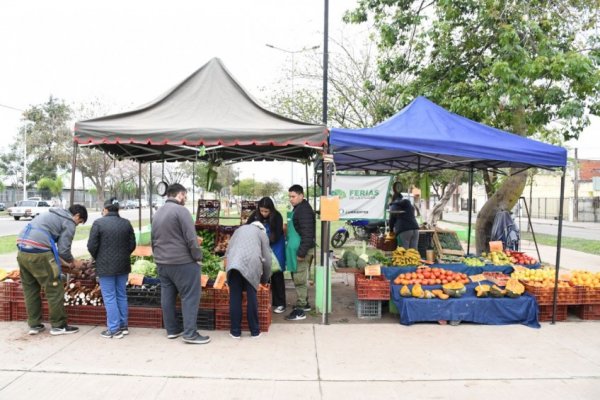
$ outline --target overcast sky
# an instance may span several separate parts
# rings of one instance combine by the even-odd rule
[[[1,146],[5,146],[16,133],[20,123],[21,111],[32,105],[44,103],[52,95],[73,104],[98,100],[116,112],[148,102],[181,81],[213,57],[221,58],[229,70],[254,97],[262,98],[284,75],[284,69],[289,68],[291,61],[289,54],[265,46],[266,43],[292,51],[323,44],[323,0],[229,0],[225,1],[187,0],[154,1],[122,0],[85,1],[67,0],[1,0],[0,5],[0,120]],[[274,168],[272,164],[254,163],[259,165],[243,166],[242,177],[252,177],[264,181],[276,178],[285,186],[293,180],[304,183],[304,167],[299,165],[292,172],[288,164]],[[330,36],[334,38],[360,36],[366,28],[348,27],[341,22],[342,12],[353,7],[357,0],[330,0]],[[584,133],[585,143],[579,145],[579,156],[600,158],[599,123]]]
[[[20,127],[21,112],[8,107],[24,110],[32,105],[44,103],[52,95],[73,104],[98,100],[116,112],[151,101],[184,79],[215,56],[221,58],[229,70],[246,89],[257,98],[262,98],[285,74],[283,69],[290,68],[292,58],[287,53],[267,47],[266,43],[292,51],[323,44],[323,0],[229,0],[225,1],[187,0],[154,1],[122,0],[84,1],[68,0],[1,0],[0,5],[0,130],[3,147]],[[344,27],[341,18],[345,10],[352,8],[357,0],[330,0],[329,36],[336,37],[358,31],[357,27]],[[273,164],[242,167],[242,177],[253,177],[265,181],[273,178]],[[285,167],[274,169],[282,172],[276,177],[285,185],[291,184],[291,168],[287,162]],[[304,182],[304,166],[296,166],[294,181],[301,175]]]

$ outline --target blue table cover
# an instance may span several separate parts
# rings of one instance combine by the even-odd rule
[[[422,299],[400,296],[401,285],[391,285],[391,299],[399,311],[400,324],[409,325],[418,322],[445,320],[449,321],[456,320],[492,325],[521,324],[534,328],[541,328],[538,319],[538,306],[536,298],[526,293],[517,298],[477,298],[474,291],[475,283],[466,284],[466,292],[461,298],[451,298],[447,300],[436,299]],[[439,289],[439,286],[423,286],[424,289]]]

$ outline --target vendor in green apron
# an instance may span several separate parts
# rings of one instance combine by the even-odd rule
[[[293,211],[288,213],[286,243],[286,270],[291,272],[297,295],[297,299],[294,309],[285,319],[291,321],[306,319],[305,313],[311,310],[308,300],[308,291],[307,287],[309,267],[312,261],[313,256],[309,251],[315,247],[315,214],[308,201],[304,199],[303,187],[296,184],[289,188],[289,198],[290,202],[293,207]]]
[[[77,225],[86,222],[88,216],[86,207],[75,203],[67,210],[59,208],[52,208],[36,217],[22,230],[17,239],[18,252],[17,257],[23,289],[30,335],[37,335],[46,328],[42,323],[42,304],[39,290],[43,289],[47,297],[52,328],[49,334],[58,335],[77,333],[79,328],[67,325],[67,315],[64,308],[64,288],[61,279],[61,264],[79,267],[82,262],[73,258],[71,247]]]

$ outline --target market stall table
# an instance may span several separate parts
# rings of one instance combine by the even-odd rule
[[[461,321],[492,325],[521,324],[534,328],[539,328],[538,315],[538,305],[535,298],[527,293],[517,298],[476,298],[474,291],[475,283],[466,285],[466,292],[461,298],[451,298],[447,300],[435,299],[424,299],[409,297],[400,297],[400,291],[401,285],[391,285],[391,299],[399,310],[400,324],[409,325],[419,322],[433,322],[442,320],[453,321]],[[429,288],[425,285],[424,289]]]

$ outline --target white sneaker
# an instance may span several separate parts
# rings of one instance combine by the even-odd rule
[[[286,311],[286,307],[284,306],[278,306],[273,309],[274,314],[275,313],[280,314],[285,312]]]

